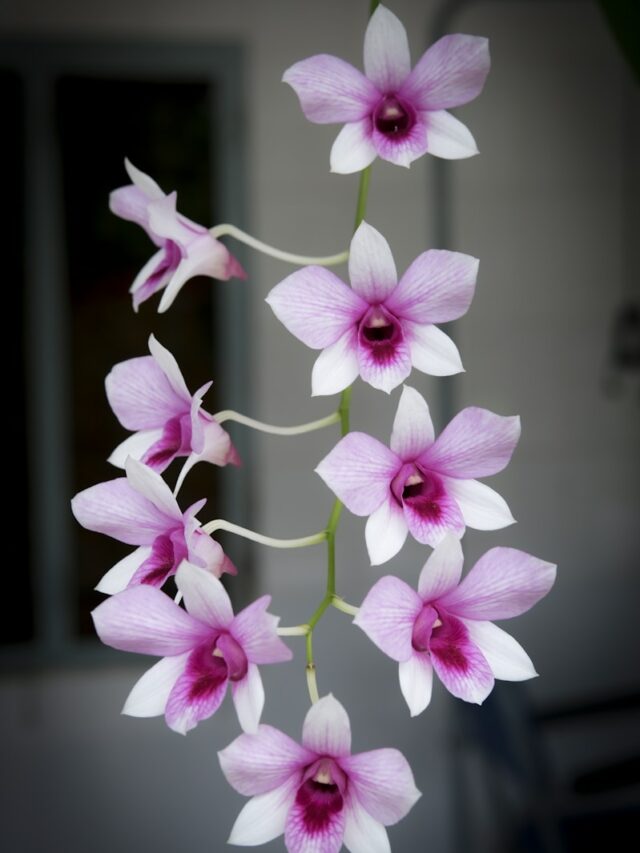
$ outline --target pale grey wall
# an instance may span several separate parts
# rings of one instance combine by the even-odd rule
[[[542,676],[531,687],[539,704],[626,689],[638,683],[638,662],[634,626],[638,595],[638,398],[607,399],[600,388],[609,322],[621,290],[622,132],[631,101],[629,75],[591,2],[548,2],[481,2],[458,13],[454,29],[490,36],[494,66],[483,97],[459,113],[475,132],[482,156],[453,165],[451,247],[482,258],[477,298],[457,331],[467,372],[454,386],[456,406],[479,405],[523,417],[523,437],[512,466],[492,482],[507,498],[520,524],[505,532],[466,535],[465,548],[471,557],[496,544],[513,544],[560,563],[558,587],[538,609],[514,623],[513,632],[526,646]],[[215,755],[238,731],[229,705],[183,740],[167,730],[161,721],[137,721],[117,716],[136,671],[125,663],[117,669],[5,678],[0,685],[7,741],[8,811],[3,823],[11,852],[153,849],[158,852],[220,850],[242,799],[228,790],[215,765]],[[304,121],[293,94],[279,82],[283,70],[298,58],[327,51],[359,64],[366,2],[174,2],[109,0],[108,4],[25,0],[0,12],[0,33],[245,41],[248,49],[247,90],[249,123],[248,206],[252,231],[264,240],[299,252],[330,253],[346,246],[354,212],[357,178],[329,175],[327,153],[338,128],[313,126]],[[396,850],[447,853],[455,807],[451,800],[448,740],[449,699],[437,688],[432,709],[410,722],[396,686],[396,669],[336,612],[317,631],[316,650],[321,691],[333,690],[351,712],[356,750],[394,744],[407,752],[425,796],[410,817],[390,833]],[[332,400],[308,398],[313,354],[281,329],[262,298],[290,269],[257,255],[252,261],[253,416],[277,423],[299,423],[330,411]],[[337,438],[329,432],[291,439],[256,436],[254,495],[257,528],[274,536],[299,536],[324,526],[332,498],[312,470]],[[434,240],[433,163],[424,158],[407,171],[376,163],[368,219],[388,237],[401,270]],[[305,620],[322,594],[325,568],[322,548],[293,552],[257,551],[260,591],[270,591],[285,625]],[[390,570],[413,580],[427,550],[410,543],[396,560],[381,570],[368,567],[361,520],[344,516],[338,541],[339,587],[347,599],[358,602],[374,580]],[[298,653],[294,665],[266,670],[266,720],[296,735],[307,706],[300,642],[291,641]],[[387,438],[397,400],[358,385],[354,394],[353,426]],[[440,4],[401,0],[390,5],[409,27],[415,57],[425,47],[423,36]],[[432,401],[438,417],[438,383],[417,373],[409,381]]]

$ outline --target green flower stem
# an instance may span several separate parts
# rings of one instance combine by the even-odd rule
[[[226,421],[230,421],[237,422],[261,432],[277,435],[286,436],[292,436],[311,432],[341,422],[341,414],[339,410],[330,415],[318,420],[299,425],[287,427],[277,426],[261,422],[232,410],[225,410],[215,414],[214,419],[220,424]]]

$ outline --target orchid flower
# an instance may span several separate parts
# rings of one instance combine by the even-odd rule
[[[184,558],[218,577],[225,572],[236,574],[236,569],[218,543],[200,529],[200,523],[194,516],[207,503],[204,499],[195,503],[183,513],[169,487],[157,473],[142,463],[129,457],[125,463],[126,477],[97,484],[78,493],[72,500],[72,510],[77,521],[87,529],[102,533],[125,543],[138,546],[136,550],[120,561],[106,573],[96,588],[100,592],[111,594],[117,593],[129,586],[142,584],[160,587],[174,574]]]
[[[136,684],[126,700],[123,713],[141,718],[164,714],[169,728],[184,734],[216,711],[222,702],[229,682],[240,725],[246,731],[256,732],[264,704],[264,690],[257,665],[283,662],[292,659],[292,652],[277,635],[278,618],[266,612],[271,600],[269,595],[261,597],[234,616],[229,596],[218,579],[201,568],[183,561],[176,574],[176,583],[184,598],[186,611],[160,590],[151,587],[139,586],[124,590],[103,602],[92,613],[97,633],[104,643],[119,650],[163,656]]]
[[[255,734],[242,734],[219,754],[221,767],[229,783],[240,793],[253,798],[244,806],[233,827],[228,843],[244,846],[253,846],[266,843],[284,833],[285,847],[291,853],[337,853],[344,844],[351,853],[387,853],[390,849],[385,826],[395,824],[407,814],[420,796],[406,759],[396,749],[381,749],[352,755],[350,722],[345,709],[331,694],[312,705],[305,718],[301,746],[278,729],[261,724]]]
[[[331,170],[338,173],[349,173],[363,170],[378,156],[397,165],[407,166],[427,152],[446,159],[466,158],[477,153],[475,141],[466,126],[446,110],[468,103],[480,94],[490,67],[488,43],[485,38],[457,34],[443,37],[427,50],[412,70],[406,30],[398,18],[386,7],[379,5],[371,17],[365,34],[364,47],[364,74],[338,57],[322,54],[297,62],[284,73],[283,80],[295,90],[306,118],[315,123],[346,123],[333,144],[330,160]]]
[[[239,263],[222,243],[213,237],[205,227],[191,221],[176,210],[177,193],[165,194],[154,180],[125,160],[125,168],[133,184],[115,190],[111,193],[109,202],[111,211],[123,219],[133,221],[142,227],[159,249],[141,270],[131,286],[134,310],[156,292],[166,288],[159,305],[159,313],[168,309],[187,280],[199,274],[225,281],[232,277],[246,278],[246,274]]]
[[[351,288],[326,268],[310,266],[293,273],[272,289],[266,300],[285,327],[306,345],[322,351],[315,363],[312,374],[312,395],[335,394],[350,385],[358,375],[375,388],[389,392],[407,378],[413,366],[426,373],[439,376],[454,374],[464,370],[455,343],[434,324],[459,318],[467,311],[474,294],[478,265],[476,258],[459,253],[437,250],[423,252],[410,266],[398,282],[395,264],[387,240],[375,229],[363,221],[353,236],[349,257]]]
[[[449,533],[435,549],[421,570],[417,592],[401,580],[391,576],[383,577],[369,591],[354,621],[383,652],[399,663],[400,686],[412,716],[420,714],[430,703],[434,670],[447,689],[455,696],[469,702],[482,703],[493,689],[494,679],[520,681],[537,675],[529,657],[514,638],[488,620],[510,618],[524,613],[549,592],[556,578],[556,566],[516,549],[501,547],[491,549],[478,561],[461,582],[463,556],[460,542]]]
[[[201,408],[202,398],[212,383],[205,384],[193,395],[189,392],[174,356],[151,335],[148,342],[151,355],[127,360],[114,366],[106,378],[106,392],[111,406],[122,426],[136,432],[117,447],[108,460],[116,466],[124,468],[127,457],[138,459],[160,473],[178,456],[188,456],[187,468],[199,461],[207,461],[216,465],[239,464],[239,457],[227,433],[212,416]]]
[[[319,464],[315,470],[350,511],[359,516],[369,516],[365,532],[367,548],[372,564],[378,565],[393,557],[401,548],[409,531],[418,542],[436,546],[450,530],[460,539],[466,526],[482,530],[498,529],[515,522],[506,503],[495,491],[473,478],[496,474],[508,464],[520,435],[520,417],[503,417],[481,408],[469,407],[460,412],[436,439],[427,403],[415,389],[404,386],[393,425],[390,449],[369,435],[358,432],[348,433]]]

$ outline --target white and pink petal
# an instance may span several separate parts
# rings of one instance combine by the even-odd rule
[[[228,629],[233,619],[233,611],[229,597],[221,582],[211,573],[188,562],[183,560],[176,574],[176,585],[182,593],[188,613],[203,623],[218,629]]]
[[[363,170],[372,163],[377,156],[377,152],[372,140],[371,120],[369,116],[359,121],[349,122],[341,129],[332,146],[330,154],[330,171],[339,174],[349,174]]]
[[[478,647],[487,661],[496,679],[511,681],[521,681],[536,677],[537,673],[530,658],[520,644],[509,634],[491,622],[462,619],[472,640]]]
[[[370,304],[383,303],[397,285],[397,274],[394,260],[388,242],[381,233],[367,223],[363,221],[355,232],[351,242],[349,256],[349,275],[352,288],[360,297]]]
[[[218,754],[222,770],[230,785],[237,791],[246,796],[253,796],[266,793],[287,783],[288,779],[295,778],[299,783],[303,768],[313,763],[317,756],[274,727],[262,724],[258,728],[255,734],[245,733],[236,738],[232,743]]]
[[[474,137],[464,124],[448,112],[444,110],[422,113],[422,119],[426,132],[426,150],[433,155],[446,159],[464,159],[475,155],[479,153]]]
[[[472,640],[466,627],[461,620],[448,616],[443,619],[441,625],[433,629],[430,642],[430,654],[431,662],[436,673],[449,692],[465,701],[480,704],[487,698],[494,685],[494,677],[488,662],[478,647]]]
[[[412,634],[415,620],[422,608],[422,601],[416,592],[402,580],[392,576],[385,576],[375,583],[366,596],[354,620],[354,624],[361,628],[378,648],[394,660],[399,662],[407,660],[412,656]]]
[[[420,652],[414,651],[408,660],[399,663],[399,681],[402,694],[409,708],[411,717],[417,716],[425,710],[431,701],[433,678],[433,667],[427,655]]]
[[[351,731],[349,719],[346,711],[339,701],[330,694],[319,699],[308,711],[303,724],[302,743],[305,748],[317,754],[340,758],[349,754],[351,747]]]
[[[337,394],[342,391],[353,383],[359,373],[359,365],[357,355],[357,330],[355,326],[346,331],[335,343],[325,348],[316,359],[312,371],[312,396]]]
[[[421,795],[416,787],[410,766],[402,754],[396,749],[385,748],[348,756],[340,760],[340,765],[349,777],[349,781],[355,790],[358,801],[369,813],[386,826],[394,824],[406,816]]]
[[[388,836],[384,825],[378,821],[360,804],[355,796],[348,796],[346,805],[344,838],[343,842],[349,853],[391,853]]]
[[[413,367],[427,374],[435,376],[445,376],[454,375],[464,371],[459,351],[453,340],[435,325],[419,325],[405,320],[403,324],[410,346],[410,356]]]
[[[152,550],[151,546],[142,546],[129,554],[112,567],[102,578],[96,587],[96,591],[110,595],[120,592],[128,586],[132,578],[143,564],[148,560],[151,555]]]
[[[231,683],[233,701],[241,728],[245,731],[251,733],[257,732],[265,700],[265,693],[258,667],[254,663],[249,663],[245,677]]]
[[[381,565],[393,557],[401,550],[408,534],[408,527],[402,507],[398,503],[390,492],[388,498],[368,517],[365,529],[365,540],[370,561],[372,565]]]
[[[447,492],[455,499],[466,525],[479,530],[490,530],[501,529],[514,523],[515,521],[506,502],[497,492],[486,485],[475,480],[462,480],[450,478],[445,478]]]
[[[277,627],[280,619],[266,611],[271,601],[271,596],[265,595],[253,602],[237,614],[230,625],[230,632],[242,647],[250,662],[261,664],[269,664],[288,661],[292,659],[292,652],[277,634]]]
[[[378,5],[370,19],[365,33],[364,46],[364,67],[366,76],[374,83],[381,93],[398,91],[411,71],[410,54],[406,29],[396,15],[383,5]]]
[[[417,391],[409,386],[404,386],[393,423],[390,445],[391,450],[395,453],[404,461],[410,461],[416,458],[421,454],[434,442],[434,429],[427,403]]]
[[[290,778],[277,788],[253,797],[243,808],[237,818],[232,829],[227,843],[242,846],[255,846],[266,843],[276,838],[284,832],[287,817],[293,805],[297,790],[298,782],[296,778]]]
[[[434,550],[422,568],[418,582],[418,593],[423,602],[427,603],[439,599],[447,593],[457,587],[460,581],[463,565],[463,553],[459,539],[452,534],[448,533]]]
[[[180,655],[164,657],[144,673],[142,677],[137,681],[126,700],[122,713],[129,716],[147,718],[164,714],[169,696],[177,680],[184,671],[190,652],[188,651]]]
[[[336,57],[325,54],[320,54],[298,62],[286,70],[282,79],[295,90],[306,118],[314,123],[330,123],[353,122],[365,118],[369,113],[379,97],[379,93],[374,83],[350,64]]]

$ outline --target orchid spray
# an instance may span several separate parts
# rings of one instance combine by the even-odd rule
[[[512,548],[492,547],[463,578],[462,538],[467,528],[495,531],[514,522],[504,498],[480,480],[501,471],[510,461],[520,435],[520,419],[479,408],[464,408],[436,438],[427,402],[412,386],[402,388],[388,447],[365,433],[349,432],[351,388],[357,378],[389,394],[416,370],[436,376],[452,375],[464,369],[456,344],[437,326],[465,315],[473,299],[479,261],[468,255],[433,248],[422,252],[399,277],[388,240],[365,220],[372,164],[376,156],[405,168],[425,153],[454,160],[478,153],[470,131],[447,111],[479,96],[490,67],[487,39],[462,34],[445,36],[428,49],[412,69],[406,29],[392,12],[374,1],[364,39],[364,73],[332,55],[317,55],[297,62],[283,74],[310,122],[344,124],[330,152],[332,172],[361,172],[354,229],[349,250],[324,258],[309,258],[270,247],[229,223],[208,229],[177,213],[175,193],[165,194],[154,180],[126,161],[130,184],[111,193],[111,211],[143,227],[157,250],[132,283],[133,308],[162,290],[158,311],[166,311],[189,279],[198,274],[221,280],[247,275],[219,238],[228,236],[299,268],[271,289],[266,301],[289,332],[319,353],[310,380],[313,395],[341,395],[336,411],[312,423],[275,427],[229,409],[210,415],[202,405],[210,383],[191,393],[174,356],[152,335],[148,353],[115,365],[105,380],[108,400],[119,422],[132,433],[108,459],[126,475],[89,487],[74,497],[71,508],[81,525],[136,547],[105,574],[97,589],[110,596],[92,612],[98,635],[110,647],[160,658],[132,688],[123,713],[140,717],[163,715],[170,728],[183,734],[216,713],[229,687],[242,733],[218,755],[223,773],[237,792],[250,797],[231,829],[231,844],[254,847],[282,835],[289,853],[380,853],[391,850],[386,827],[402,819],[420,797],[406,757],[390,747],[352,755],[350,721],[344,706],[330,693],[319,696],[313,641],[323,616],[331,606],[347,614],[381,651],[399,664],[399,686],[412,717],[423,712],[430,702],[434,671],[449,692],[467,702],[482,703],[498,679],[517,681],[535,676],[532,662],[516,640],[492,622],[524,613],[548,592],[556,578],[554,565]],[[326,526],[314,535],[280,541],[220,518],[201,524],[204,498],[183,511],[179,504],[179,489],[194,464],[235,465],[241,461],[223,425],[227,420],[285,437],[339,424],[342,438],[315,469],[336,497]],[[272,548],[298,548],[327,543],[326,593],[305,623],[284,628],[270,611],[272,597],[266,594],[235,614],[220,576],[240,574],[212,535],[221,529]],[[364,537],[372,566],[387,562],[400,551],[408,534],[430,549],[414,587],[389,574],[375,581],[358,608],[341,599],[337,586],[336,537],[343,506],[367,520]],[[282,638],[304,637],[310,708],[303,723],[301,743],[261,720],[266,700],[259,667],[289,661],[293,654]],[[184,459],[173,493],[161,475],[178,458]],[[349,284],[326,268],[348,260]],[[173,600],[163,589],[172,576],[179,592]]]

